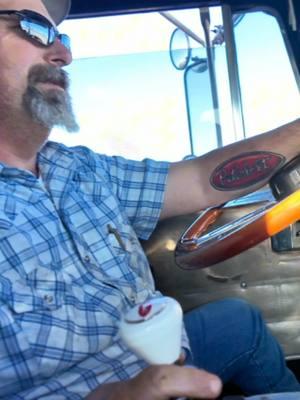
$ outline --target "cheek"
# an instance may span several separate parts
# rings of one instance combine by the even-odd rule
[[[1,74],[4,79],[7,83],[7,87],[19,88],[21,89],[26,87],[28,82],[27,81],[28,73],[32,65],[32,59],[25,54],[23,56],[19,55],[14,57],[10,56],[6,59],[5,63],[1,63]]]
[[[28,82],[27,78],[30,68],[34,65],[42,62],[41,51],[40,49],[34,46],[26,40],[12,35],[5,35],[0,42],[0,52],[1,56],[0,65],[0,81],[1,89],[6,91],[6,93],[10,93],[14,92],[23,94],[26,89]]]
[[[40,49],[31,44],[30,42],[24,39],[17,37],[12,38],[7,36],[5,39],[0,42],[1,65],[1,69],[10,74],[15,75],[15,78],[18,79],[18,77],[26,75],[27,76],[28,72],[32,65],[41,62]]]
[[[27,70],[18,65],[14,65],[12,64],[6,63],[5,69],[1,64],[0,77],[0,90],[1,102],[4,102],[8,104],[13,104],[18,105],[22,100],[23,95],[27,87]]]

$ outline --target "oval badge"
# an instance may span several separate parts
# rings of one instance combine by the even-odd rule
[[[284,164],[285,158],[281,155],[270,152],[264,152],[256,151],[258,152],[244,153],[224,162],[213,171],[210,181],[213,187],[219,190],[237,190],[245,188],[265,180],[273,174]]]

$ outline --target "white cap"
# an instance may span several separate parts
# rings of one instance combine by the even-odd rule
[[[71,4],[71,0],[42,0],[50,15],[54,21],[57,25],[64,20],[67,16],[70,10]]]

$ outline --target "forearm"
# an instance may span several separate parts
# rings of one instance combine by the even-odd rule
[[[172,164],[170,171],[162,218],[169,216],[192,212],[212,206],[221,204],[234,198],[248,193],[257,189],[266,184],[272,175],[286,162],[300,153],[300,119],[271,131],[230,145],[213,151],[195,159]]]

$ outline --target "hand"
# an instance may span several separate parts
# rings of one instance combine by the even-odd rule
[[[184,397],[188,397],[196,399],[216,399],[221,392],[222,384],[218,377],[205,371],[191,367],[183,367],[175,365],[164,365],[160,366],[151,366],[147,368],[131,380],[103,385],[91,393],[85,400],[168,400],[171,398]]]
[[[174,365],[167,365],[163,366],[150,366],[130,381],[129,384],[131,394],[130,397],[131,400],[168,400],[173,397],[190,397],[196,399],[214,399],[221,393],[222,383],[218,377],[205,371],[190,367],[181,367]]]

